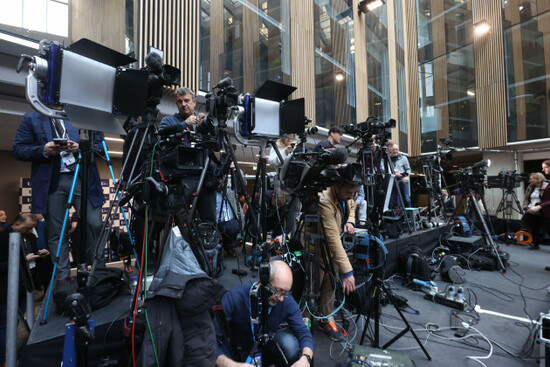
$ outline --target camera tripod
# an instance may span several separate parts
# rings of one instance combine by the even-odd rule
[[[320,270],[324,270],[326,276],[330,276],[336,280],[336,272],[332,263],[326,239],[326,234],[322,222],[322,217],[318,213],[319,197],[317,192],[311,193],[298,193],[304,211],[301,215],[297,228],[295,238],[304,238],[303,250],[307,257],[304,266],[305,275],[307,280],[304,285],[305,288],[303,293],[301,299],[305,300],[307,307],[310,312],[315,311],[319,306],[319,302],[321,283]]]
[[[513,187],[508,187],[502,190],[503,196],[496,210],[495,214],[497,217],[499,213],[503,212],[503,218],[506,223],[506,236],[508,240],[510,236],[510,223],[513,211],[523,216],[524,212],[519,201],[516,193]]]
[[[374,323],[374,334],[371,340],[373,347],[378,348],[386,349],[408,332],[410,332],[421,349],[426,356],[428,360],[432,360],[430,355],[414,331],[412,327],[398,306],[391,291],[387,288],[383,279],[382,280],[383,270],[376,270],[374,273],[371,285],[368,294],[372,294],[374,290],[373,302],[371,303],[367,312],[367,317],[360,341],[360,345],[363,345],[364,340],[372,316]],[[391,303],[406,326],[402,331],[397,334],[390,340],[380,347],[380,337],[379,333],[380,327],[380,295],[382,291],[386,297]],[[358,314],[356,321],[357,322],[362,314]]]
[[[452,221],[456,214],[459,207],[467,204],[472,206],[475,214],[481,223],[483,228],[483,234],[486,241],[497,260],[497,263],[500,271],[503,272],[507,269],[503,262],[498,251],[498,248],[493,238],[492,224],[490,224],[488,225],[485,219],[477,202],[478,198],[481,200],[484,207],[487,208],[483,195],[479,194],[474,190],[468,190],[465,195],[463,194],[454,211],[453,215],[449,219],[447,223],[448,224]],[[466,210],[467,214],[470,211]]]

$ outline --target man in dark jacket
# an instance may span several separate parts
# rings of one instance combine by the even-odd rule
[[[281,348],[291,367],[308,367],[313,356],[314,342],[310,331],[305,325],[299,308],[294,298],[287,296],[292,286],[292,271],[285,262],[278,260],[270,262],[270,277],[268,285],[271,292],[269,300],[269,314],[268,318],[269,332],[275,333],[275,339]],[[254,288],[260,286],[259,282],[239,285],[231,289],[222,299],[223,311],[230,330],[233,343],[240,354],[239,358],[245,362],[254,344],[259,328],[251,324],[251,307],[258,307],[258,304],[251,304],[250,293]],[[232,366],[236,365],[251,366],[248,364],[240,364],[231,359],[227,346],[223,344],[221,331],[217,319],[215,323],[218,339],[216,366]],[[287,322],[290,332],[282,331],[277,331],[282,322]]]
[[[32,162],[31,175],[32,199],[32,213],[44,215],[46,222],[46,227],[49,249],[58,266],[56,276],[58,281],[66,279],[70,276],[69,253],[68,238],[64,236],[62,247],[59,253],[59,258],[55,259],[67,203],[71,188],[79,149],[79,131],[67,120],[53,119],[33,111],[24,115],[16,133],[12,150],[15,158],[22,161]],[[99,174],[96,165],[91,164],[88,171],[88,195],[87,216],[88,234],[86,244],[86,261],[92,263],[94,254],[93,250],[101,229],[101,207],[104,201]],[[81,199],[81,186],[79,178],[76,184],[73,196],[73,205],[76,210],[80,211]],[[61,144],[55,143],[54,138],[61,140]]]

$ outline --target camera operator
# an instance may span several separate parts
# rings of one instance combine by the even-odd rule
[[[185,131],[193,131],[206,115],[195,113],[196,99],[193,91],[185,87],[181,87],[176,90],[176,104],[179,112],[171,116],[167,116],[162,119],[159,125],[159,130],[176,125],[182,125]],[[217,181],[213,174],[213,164],[206,168],[210,171],[198,201],[197,207],[201,220],[213,224],[216,222],[216,195]],[[183,180],[186,187],[186,200],[190,203],[192,199],[192,194],[197,187],[199,180],[199,176],[189,176]],[[188,135],[185,133],[181,144],[189,146]]]
[[[292,272],[289,266],[282,260],[271,261],[268,287],[271,294],[269,298],[269,314],[268,318],[269,332],[275,332],[275,340],[279,345],[290,365],[294,367],[308,367],[313,356],[314,342],[310,331],[304,324],[299,307],[293,297],[288,296],[293,282]],[[250,293],[255,287],[260,287],[260,282],[239,285],[229,290],[222,299],[223,311],[230,329],[233,342],[240,355],[240,359],[244,361],[250,353],[255,341],[255,336],[260,330],[251,323],[251,307],[257,307],[257,305],[251,304]],[[251,366],[250,364],[242,363],[230,359],[227,346],[223,342],[221,330],[216,319],[214,323],[216,328],[218,341],[216,366]],[[282,362],[277,360],[275,350],[267,347],[262,353],[264,364],[269,365],[273,364],[280,366]],[[280,325],[286,321],[290,330],[279,330]]]
[[[352,164],[340,169],[341,180],[321,193],[319,204],[319,213],[321,217],[329,252],[336,272],[341,276],[343,289],[346,294],[355,291],[355,280],[352,267],[341,240],[341,233],[355,234],[355,204],[354,197],[362,181],[355,181]],[[327,316],[333,314],[335,297],[334,280],[325,274],[325,269],[320,269],[320,297],[319,304],[322,315]],[[338,329],[332,316],[319,322],[319,327],[328,334],[333,341],[341,341],[344,337],[342,331]]]
[[[408,185],[411,172],[411,168],[407,157],[399,152],[399,148],[398,144],[393,144],[389,149],[389,153],[391,161],[394,167],[394,172],[399,184],[398,186],[402,194],[403,200],[405,207],[411,207],[411,202],[409,194],[409,189]],[[392,191],[390,205],[394,207],[399,207],[398,194],[393,189]]]
[[[32,212],[45,216],[48,248],[55,257],[63,223],[66,206],[71,189],[79,147],[80,136],[78,130],[67,120],[53,119],[33,111],[24,115],[15,136],[12,151],[16,159],[31,162]],[[91,163],[88,169],[88,198],[87,213],[88,237],[86,243],[86,259],[89,264],[93,263],[94,247],[102,227],[102,207],[104,200],[99,173],[95,163]],[[60,254],[57,260],[58,266],[56,277],[58,283],[63,282],[70,277],[69,253],[68,236],[64,236]],[[81,185],[79,177],[74,189],[72,205],[79,213],[81,202]],[[101,144],[97,141],[93,143],[97,148],[102,149]]]
[[[319,152],[323,149],[320,148],[328,149],[326,148],[332,148],[338,144],[340,144],[343,138],[343,135],[345,131],[344,129],[338,126],[334,126],[329,129],[328,138],[317,143],[314,149],[314,152]]]

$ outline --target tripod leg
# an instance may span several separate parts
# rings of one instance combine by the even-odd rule
[[[391,293],[389,293],[383,282],[379,280],[377,280],[380,284],[380,288],[383,289],[387,297],[390,301],[398,313],[400,317],[407,327],[385,344],[382,347],[382,349],[386,349],[390,346],[407,332],[407,331],[411,333],[419,346],[422,350],[426,356],[428,360],[431,360],[431,356],[425,348],[416,334],[408,321],[405,317],[402,312],[398,307]]]

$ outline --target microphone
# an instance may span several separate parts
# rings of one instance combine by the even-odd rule
[[[233,83],[231,78],[230,77],[226,77],[218,82],[214,88],[225,88],[231,86]]]
[[[150,52],[145,58],[145,61],[147,65],[155,75],[156,73],[157,75],[161,73],[163,68],[163,63],[162,58],[158,53],[154,52]]]
[[[322,152],[319,159],[325,164],[336,165],[341,164],[346,162],[348,154],[347,150],[344,148],[331,148],[333,149],[328,149]]]
[[[159,130],[158,133],[161,136],[166,137],[175,134],[182,133],[184,130],[184,126],[181,124],[174,124],[176,125],[171,125]]]

